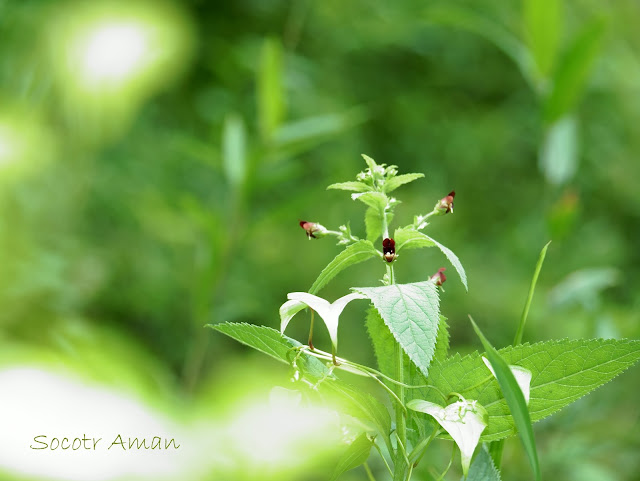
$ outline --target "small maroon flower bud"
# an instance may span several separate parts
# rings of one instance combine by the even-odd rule
[[[321,237],[325,235],[327,231],[325,227],[320,224],[311,222],[303,221],[299,221],[300,226],[306,231],[307,236],[309,239],[313,238],[317,238]]]
[[[451,191],[448,195],[441,199],[436,205],[434,210],[438,211],[442,215],[449,213],[453,213],[453,209],[454,205],[453,202],[455,195],[455,191]]]
[[[383,255],[385,260],[389,263],[393,262],[396,258],[395,247],[395,241],[391,238],[385,238],[382,243],[383,245]]]
[[[432,280],[436,286],[442,286],[442,284],[446,281],[446,277],[444,273],[446,269],[442,267],[433,275],[430,278],[431,282]]]

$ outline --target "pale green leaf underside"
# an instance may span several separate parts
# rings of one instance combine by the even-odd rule
[[[437,290],[434,284],[428,281],[418,283],[393,285],[369,288],[354,288],[354,290],[363,294],[370,298],[394,337],[413,362],[425,376],[428,374],[429,366],[434,353],[438,329],[439,313],[439,299]]]
[[[442,251],[458,273],[461,281],[467,291],[468,291],[467,277],[464,269],[461,263],[456,255],[449,249],[435,240],[427,236],[441,251]]]
[[[343,473],[359,466],[366,462],[369,456],[373,443],[367,436],[367,435],[363,433],[354,440],[346,449],[341,456],[336,466],[330,479],[334,481]]]
[[[478,452],[471,465],[466,481],[497,481],[501,481],[500,473],[496,468],[490,456],[485,447],[482,447]],[[463,476],[460,481],[465,481]]]
[[[532,422],[543,419],[617,376],[640,359],[640,340],[611,340],[593,339],[589,340],[552,340],[531,345],[525,344],[498,350],[507,364],[521,366],[532,372],[529,410]],[[429,381],[444,393],[459,392],[468,399],[476,399],[486,408],[490,418],[488,427],[481,438],[485,441],[499,440],[515,433],[513,421],[497,382],[483,363],[480,354],[474,353],[463,357],[457,355],[442,363],[434,362],[431,367]],[[423,398],[438,402],[439,398],[434,396],[432,390],[421,390]]]
[[[346,268],[353,265],[364,261],[370,258],[378,255],[378,252],[370,241],[361,240],[349,246],[341,252],[325,267],[311,287],[308,292],[315,295],[339,273]]]
[[[403,185],[424,177],[424,174],[420,173],[409,173],[405,174],[397,175],[386,181],[383,186],[383,190],[385,193],[389,193]]]

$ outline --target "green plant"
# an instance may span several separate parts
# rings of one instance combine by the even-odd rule
[[[420,178],[422,174],[398,174],[396,166],[379,165],[371,158],[364,156],[368,168],[353,181],[330,185],[329,189],[352,191],[351,198],[365,204],[366,239],[355,237],[347,223],[332,231],[315,222],[299,222],[309,238],[334,237],[345,247],[324,269],[308,291],[291,293],[280,309],[281,331],[244,323],[221,323],[210,327],[290,365],[293,370],[292,378],[300,390],[329,402],[339,401],[342,411],[352,419],[357,419],[360,433],[347,447],[331,479],[364,463],[369,479],[375,479],[366,461],[374,447],[394,481],[407,480],[435,438],[453,440],[460,451],[464,476],[474,480],[498,480],[503,439],[518,432],[537,480],[540,476],[532,423],[553,413],[613,378],[640,359],[640,340],[555,340],[522,345],[523,330],[537,279],[548,245],[543,247],[512,347],[495,350],[472,319],[471,323],[487,354],[449,355],[448,321],[440,314],[439,299],[442,283],[446,280],[443,267],[424,281],[407,284],[395,283],[395,268],[405,250],[438,246],[454,267],[466,289],[466,273],[455,254],[423,232],[434,218],[453,212],[454,191],[438,201],[431,212],[414,217],[413,223],[396,229],[390,237],[390,226],[398,201],[390,194],[399,187]],[[339,318],[347,303],[361,299],[370,301],[366,323],[378,363],[377,370],[337,356]],[[375,259],[386,267],[381,286],[353,287],[350,293],[331,303],[317,295],[340,271],[369,259]],[[390,410],[375,397],[354,387],[337,375],[335,371],[345,371],[368,377],[379,385],[389,397]],[[305,345],[283,334],[292,318],[305,307],[312,309],[309,342]],[[323,320],[330,334],[331,352],[322,351],[313,345],[314,312]],[[382,251],[373,245],[381,238]],[[487,443],[485,448],[477,448],[480,441]],[[442,480],[452,463],[438,478]]]

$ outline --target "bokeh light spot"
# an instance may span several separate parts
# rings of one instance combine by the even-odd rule
[[[133,23],[108,23],[99,27],[89,36],[84,55],[83,67],[88,80],[117,82],[125,78],[129,75],[144,67],[143,63],[149,60],[144,58],[148,51],[148,45],[147,34],[141,26]]]

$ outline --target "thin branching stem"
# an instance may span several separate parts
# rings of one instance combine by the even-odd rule
[[[364,468],[367,474],[368,480],[371,481],[376,481],[374,476],[367,462],[364,463]]]
[[[373,444],[374,447],[378,452],[390,475],[393,476],[393,472],[383,453],[381,447],[376,443]]]

